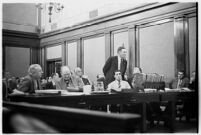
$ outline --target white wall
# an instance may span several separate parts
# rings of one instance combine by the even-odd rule
[[[63,46],[59,45],[56,45],[58,46],[48,47],[47,50],[47,59],[50,59],[61,58],[62,54],[62,48],[61,47]]]
[[[90,77],[88,78],[92,81],[96,81],[96,76],[101,73],[102,75],[102,69],[105,63],[105,37],[103,36],[100,37],[98,37],[89,39],[85,39],[84,42],[84,74],[85,74]]]
[[[167,23],[159,25],[158,25],[142,28],[140,30],[140,68],[141,66],[143,72],[146,73],[156,73],[165,75],[165,81],[170,81],[173,77],[174,79],[175,69],[174,71],[175,67],[174,55],[175,57],[174,50],[174,33],[173,22],[169,22],[171,23]]]
[[[30,32],[34,33],[38,31],[36,31],[37,25],[37,9],[34,3],[4,3],[3,6],[3,29],[14,30],[19,31]]]
[[[52,12],[52,23],[49,23],[49,17],[48,12],[49,14],[48,7],[48,3],[43,3],[42,16],[44,16],[45,19],[43,19],[42,23],[44,30],[44,32],[48,32],[51,31],[51,25],[54,23],[58,24],[57,25],[57,29],[60,29],[66,27],[70,27],[79,23],[81,23],[85,21],[88,21],[92,18],[89,18],[89,12],[94,10],[98,10],[98,17],[106,15],[124,10],[136,7],[140,5],[143,5],[144,3],[128,0],[83,0],[85,1],[78,0],[75,0],[71,1],[67,1],[60,3],[64,5],[64,9],[59,13]]]
[[[26,75],[27,75],[28,71],[27,73],[30,63],[30,49],[28,48],[11,47],[10,47],[6,47],[5,50],[5,71],[10,72],[13,76],[18,77],[22,77]]]

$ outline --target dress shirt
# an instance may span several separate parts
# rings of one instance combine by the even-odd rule
[[[130,89],[131,88],[128,82],[123,80],[120,81],[120,82],[116,80],[112,82],[108,85],[108,86],[107,90],[111,90],[112,89],[117,91],[121,91],[123,89]]]
[[[37,80],[34,80],[34,89],[37,90],[38,90],[38,84]]]
[[[122,57],[118,56],[118,70],[120,70],[121,66],[121,58]]]

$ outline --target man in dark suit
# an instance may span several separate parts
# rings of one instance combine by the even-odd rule
[[[114,77],[114,73],[116,70],[120,70],[122,75],[122,79],[125,80],[124,76],[127,68],[127,62],[126,58],[127,50],[124,48],[126,47],[120,46],[117,50],[118,55],[117,56],[113,56],[108,59],[105,64],[103,68],[103,72],[105,76],[106,81],[106,85],[107,85],[111,82],[115,80]]]
[[[25,77],[24,78],[19,86],[18,90],[19,88],[19,92],[20,91],[27,93],[35,93],[35,90],[39,90],[42,89],[41,86],[40,79],[42,75],[43,72],[41,66],[37,64],[33,64],[29,66],[28,72],[29,74]]]
[[[52,73],[51,78],[50,76],[45,86],[45,89],[56,89],[56,83],[59,79],[59,74],[57,73]]]

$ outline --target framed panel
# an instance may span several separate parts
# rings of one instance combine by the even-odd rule
[[[105,63],[105,37],[104,35],[102,36],[91,38],[83,39],[83,47],[84,67],[84,74],[85,74],[90,77],[88,78],[92,81],[96,81],[96,75],[102,73],[102,69]]]
[[[62,45],[55,45],[57,46],[47,47],[47,60],[52,59],[61,58],[62,56]]]
[[[75,69],[77,66],[77,42],[75,41],[76,42],[71,42],[67,43],[66,51],[67,53],[67,64],[71,69]]]
[[[30,64],[30,48],[13,47],[5,47],[5,69],[6,71],[11,73],[14,77],[22,77],[26,75],[27,75],[29,66]]]
[[[169,22],[163,24],[139,29],[139,40],[140,60],[140,68],[141,66],[143,72],[146,73],[156,73],[165,75],[166,82],[167,81],[169,81],[174,78],[175,72],[175,63],[174,44],[174,26],[173,22]]]

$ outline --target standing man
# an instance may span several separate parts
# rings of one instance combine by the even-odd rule
[[[39,90],[42,89],[41,86],[40,79],[42,75],[43,72],[41,66],[38,64],[33,64],[29,66],[28,72],[29,74],[25,77],[24,78],[19,86],[18,90],[19,88],[19,92],[20,91],[27,93],[35,93],[35,90]]]
[[[120,70],[122,75],[122,79],[125,80],[124,76],[127,68],[127,62],[126,58],[127,50],[126,51],[125,47],[121,46],[117,49],[117,56],[113,56],[108,59],[105,64],[103,68],[103,72],[105,76],[106,82],[106,86],[111,82],[115,80],[114,76],[114,72],[117,70]]]

